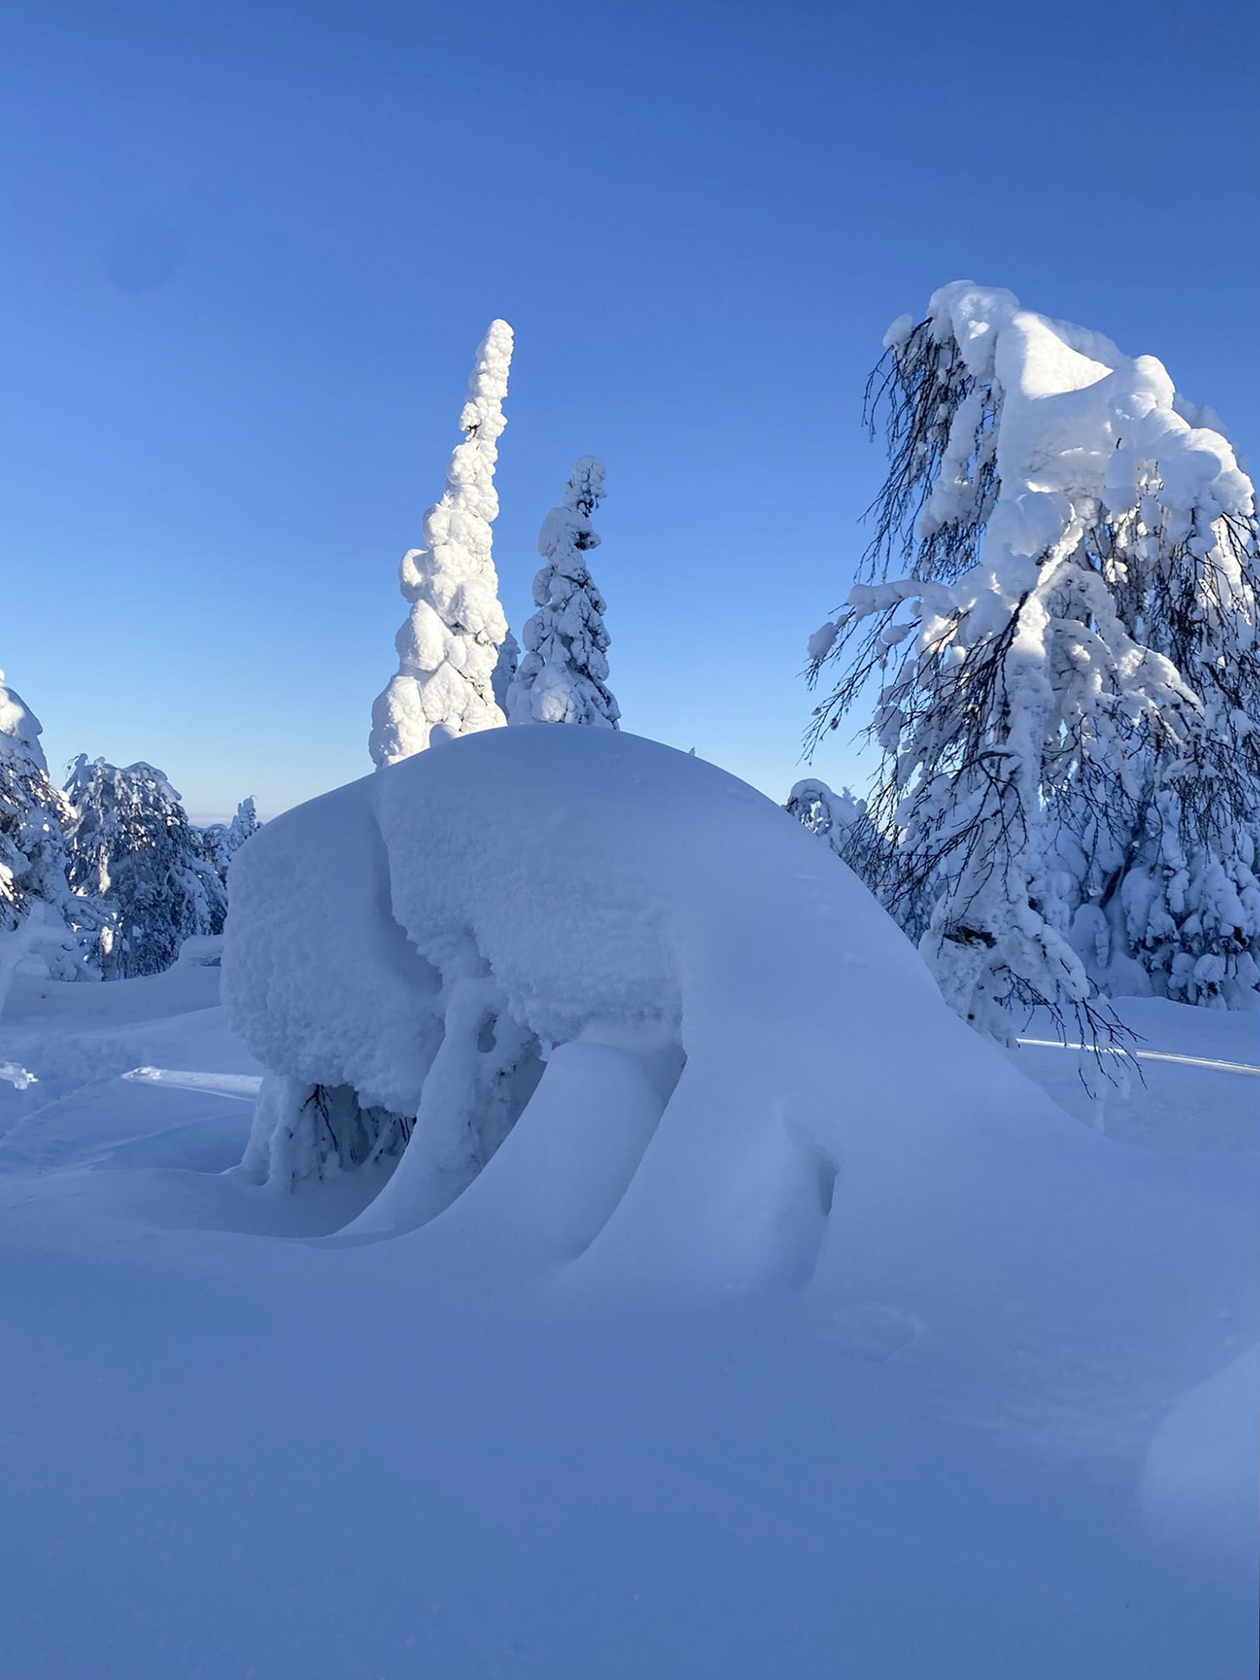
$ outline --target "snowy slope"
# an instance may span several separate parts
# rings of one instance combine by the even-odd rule
[[[346,1680],[413,1677],[795,1677],[1229,1680],[1250,1670],[1255,1555],[1245,1519],[1254,1303],[1255,1079],[1172,1064],[1147,1064],[1153,1116],[1135,1148],[1071,1118],[939,1008],[883,921],[817,840],[720,773],[608,731],[537,729],[479,735],[429,753],[428,787],[514,738],[627,740],[621,814],[640,892],[687,889],[693,926],[653,934],[694,956],[680,1022],[690,1059],[663,1112],[639,1050],[589,1038],[557,1052],[521,1126],[448,1213],[403,1235],[341,1234],[383,1186],[383,1169],[286,1192],[218,1170],[244,1150],[256,1062],[227,1032],[210,969],[92,988],[21,981],[0,1029],[0,1057],[39,1075],[24,1091],[0,1083],[0,1341],[7,1358],[0,1394],[1,1628],[5,1676]],[[706,1139],[728,1112],[749,1215],[797,1205],[773,1194],[785,1152],[763,1106],[770,1071],[839,1168],[808,1285],[772,1267],[748,1290],[696,1189]],[[1255,1064],[1253,1020],[1148,1003],[1140,1027],[1149,1042]],[[749,833],[801,860],[802,880],[761,902],[732,895]],[[706,811],[719,862],[654,874],[653,846]],[[597,1092],[637,1191],[611,1217],[596,1206],[613,1143],[588,1123]],[[1040,1077],[1072,1054],[1023,1049],[1014,1061]],[[630,898],[611,819],[601,861]],[[555,832],[590,836],[579,800],[559,813]],[[408,833],[426,849],[441,825],[439,802]],[[795,1018],[811,987],[846,1006]],[[513,798],[547,797],[534,759]],[[463,878],[454,860],[441,870],[448,910]],[[169,1080],[119,1077],[139,1066],[173,1070]],[[497,951],[492,894],[479,938]],[[810,905],[822,934],[782,917]],[[548,890],[535,858],[532,903]]]

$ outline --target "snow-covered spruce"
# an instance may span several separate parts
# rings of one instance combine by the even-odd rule
[[[560,505],[549,512],[540,531],[539,550],[545,562],[533,581],[533,597],[538,609],[522,630],[525,652],[507,693],[508,723],[575,723],[617,728],[621,712],[607,684],[609,636],[602,620],[607,607],[589,572],[585,556],[601,542],[592,525],[592,514],[604,495],[604,466],[599,458],[581,457],[573,468]]]
[[[1253,493],[1213,415],[1180,399],[1158,360],[1124,355],[1104,336],[1024,310],[1010,293],[959,281],[935,293],[922,323],[896,322],[867,396],[870,420],[886,405],[891,459],[863,577],[840,615],[810,638],[811,682],[824,664],[841,663],[839,683],[815,712],[812,739],[838,724],[874,676],[881,686],[871,730],[885,757],[869,810],[878,828],[899,836],[884,901],[907,924],[914,905],[932,905],[922,949],[951,1003],[985,1032],[1007,1039],[1012,1002],[1043,1001],[1062,1012],[1090,1015],[1093,986],[1126,966],[1154,990],[1207,1003],[1241,1002],[1254,994],[1260,923],[1254,847],[1260,800],[1260,650],[1257,641],[1257,537]]]
[[[114,922],[99,931],[96,960],[105,979],[160,973],[174,963],[185,939],[222,932],[227,894],[217,871],[206,861],[202,837],[189,821],[177,793],[162,772],[142,762],[122,768],[80,754],[73,764],[65,789],[73,813],[67,833],[70,855],[69,882],[78,890],[97,895],[113,914]]]
[[[496,319],[482,341],[460,421],[465,440],[452,453],[443,497],[425,514],[422,549],[408,551],[400,564],[400,589],[411,608],[395,639],[400,668],[374,703],[369,750],[376,765],[396,762],[428,747],[431,742],[502,725],[505,720],[493,693],[493,676],[507,627],[498,597],[490,528],[498,512],[494,475],[513,345],[511,327]]]
[[[56,979],[97,978],[97,972],[88,959],[88,948],[107,917],[95,898],[74,894],[69,883],[65,827],[70,818],[70,804],[48,777],[39,721],[14,690],[6,686],[0,671],[0,1001],[18,964],[36,963]]]

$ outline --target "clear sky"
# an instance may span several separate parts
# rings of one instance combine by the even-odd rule
[[[609,483],[596,576],[609,602],[612,679],[628,729],[700,752],[781,798],[792,781],[810,702],[800,677],[805,637],[846,595],[881,457],[860,431],[861,388],[888,322],[955,277],[1008,286],[1030,306],[1103,330],[1130,351],[1158,354],[1186,395],[1218,408],[1244,452],[1257,453],[1255,7],[1147,0],[1071,0],[995,7],[730,0],[301,1],[46,0],[6,9],[0,40],[5,395],[0,415],[0,665],[42,719],[52,763],[78,752],[158,763],[204,819],[254,792],[265,815],[366,771],[370,703],[394,668],[398,562],[440,491],[476,342],[495,314],[517,330],[495,543],[505,609],[517,632],[528,611],[538,525],[580,453],[605,456]],[[816,767],[835,783],[853,774],[852,754],[837,740]]]

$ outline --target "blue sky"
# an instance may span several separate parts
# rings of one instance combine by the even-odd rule
[[[0,445],[0,664],[42,718],[51,761],[77,752],[158,763],[205,818],[252,792],[267,813],[366,772],[370,703],[393,670],[397,562],[440,490],[474,348],[490,317],[502,314],[517,330],[495,545],[506,612],[517,631],[528,610],[538,525],[579,453],[603,454],[609,471],[597,578],[608,599],[613,683],[628,729],[700,752],[781,798],[793,778],[810,700],[799,677],[805,637],[846,594],[881,460],[860,429],[861,388],[887,322],[948,280],[968,275],[1164,360],[1181,390],[1221,412],[1243,452],[1256,456],[1255,24],[1247,7],[1209,13],[1166,1],[962,8],[912,3],[850,8],[817,0],[435,5],[373,1],[40,4],[9,8],[0,38],[6,374]],[[853,754],[838,740],[816,764],[835,783],[854,774]]]

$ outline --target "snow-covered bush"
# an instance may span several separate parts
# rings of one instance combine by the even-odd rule
[[[1104,336],[1024,310],[1010,293],[958,282],[934,294],[923,322],[895,322],[867,399],[871,421],[886,403],[891,461],[862,578],[841,615],[810,638],[811,681],[827,662],[842,661],[841,680],[816,711],[812,738],[837,725],[874,678],[880,691],[871,729],[885,760],[868,808],[878,830],[898,835],[884,900],[906,922],[924,901],[932,906],[921,948],[953,1007],[985,1031],[1006,1039],[1012,1002],[1040,1002],[1093,1019],[1091,979],[1121,959],[1137,960],[1155,989],[1199,1001],[1240,1001],[1254,987],[1256,878],[1250,846],[1260,807],[1260,645],[1257,641],[1257,535],[1252,491],[1214,417],[1180,399],[1158,360],[1126,357]]]
[[[64,833],[71,811],[65,796],[50,781],[40,740],[41,724],[15,691],[5,685],[0,671],[0,971],[7,979],[20,963],[38,963],[57,979],[97,978],[97,972],[88,959],[88,946],[107,919],[96,899],[72,892],[68,877],[69,857]]]
[[[424,516],[424,548],[405,553],[400,568],[400,589],[411,610],[395,638],[400,668],[374,704],[370,751],[376,765],[396,762],[428,747],[432,738],[453,737],[504,724],[493,690],[493,678],[507,626],[499,600],[492,551],[492,524],[499,510],[493,480],[514,339],[508,324],[496,319],[480,345],[460,423],[465,439],[451,455],[444,495]]]
[[[73,814],[67,831],[70,885],[99,897],[114,917],[98,936],[97,962],[105,979],[155,974],[172,966],[187,938],[222,932],[227,894],[217,871],[206,861],[201,836],[189,821],[177,793],[162,772],[142,762],[123,768],[81,755],[75,761],[65,788]]]
[[[523,626],[524,655],[507,692],[508,723],[576,723],[618,728],[619,706],[607,686],[609,637],[602,619],[607,607],[590,574],[585,557],[601,541],[592,526],[592,513],[604,496],[604,466],[597,457],[581,457],[573,468],[560,505],[549,512],[540,531],[539,550],[545,562],[533,581],[533,598],[539,610]]]

